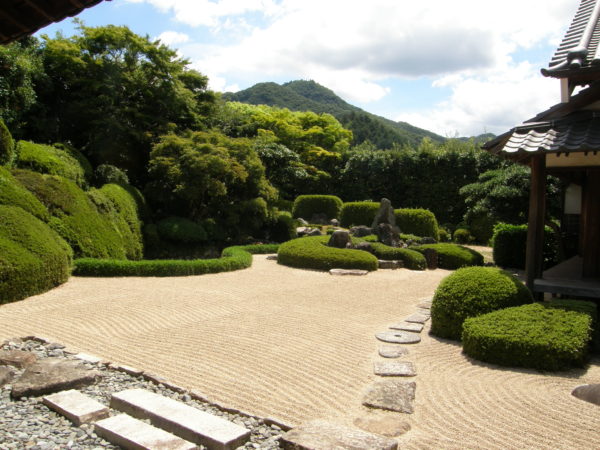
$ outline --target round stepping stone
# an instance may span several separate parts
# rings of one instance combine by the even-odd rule
[[[347,276],[347,275],[352,276],[363,276],[368,274],[368,270],[350,269],[330,269],[329,273],[332,275]]]
[[[374,361],[374,374],[381,376],[402,376],[409,377],[416,376],[416,371],[413,363],[405,361],[386,361]]]
[[[420,323],[405,322],[401,322],[401,323],[396,324],[389,327],[390,329],[407,331],[420,333],[423,329],[424,325]]]
[[[376,338],[384,342],[392,343],[407,344],[412,344],[420,342],[421,338],[418,334],[410,332],[403,331],[397,330],[399,331],[389,331],[381,332],[376,334]]]
[[[405,347],[397,346],[387,346],[381,346],[379,349],[379,356],[387,358],[397,358],[410,352]]]
[[[414,410],[413,402],[415,398],[416,383],[403,381],[392,379],[387,379],[376,382],[367,389],[362,404],[366,406],[372,407],[404,413],[412,414]]]
[[[410,424],[407,422],[398,418],[387,416],[388,417],[376,418],[369,418],[363,417],[354,419],[354,425],[365,431],[388,437],[397,437],[408,432],[411,428]]]

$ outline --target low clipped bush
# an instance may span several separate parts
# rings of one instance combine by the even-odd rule
[[[494,228],[494,232],[492,240],[494,262],[499,266],[520,269],[525,269],[527,235],[528,229],[528,225],[515,225],[503,223],[499,223]],[[558,262],[558,252],[556,239],[550,227],[545,227],[543,257],[544,262],[543,267],[547,268],[551,267]]]
[[[374,241],[371,245],[373,253],[378,259],[387,260],[398,260],[403,261],[405,268],[412,270],[425,270],[427,266],[424,255],[417,251],[406,248],[397,248],[388,246]]]
[[[186,218],[173,216],[161,220],[156,224],[158,233],[161,238],[164,239],[176,242],[187,243],[194,243],[205,242],[207,239],[207,234],[205,230],[201,225]]]
[[[453,241],[459,244],[467,244],[473,241],[473,238],[469,230],[464,228],[459,228],[454,231],[453,236]]]
[[[250,267],[252,263],[252,254],[273,253],[277,252],[278,244],[264,244],[262,245],[236,246],[228,247],[223,250],[221,258],[211,259],[179,260],[152,260],[132,261],[97,259],[86,258],[75,260],[74,265],[73,275],[80,276],[106,277],[119,276],[158,276],[156,277],[198,275],[238,270]]]
[[[0,166],[0,204],[19,207],[45,222],[49,220],[50,216],[44,205],[30,192],[17,181],[9,170]]]
[[[483,265],[484,261],[483,255],[476,251],[460,245],[448,243],[440,243],[436,244],[427,244],[414,247],[414,250],[421,251],[428,248],[436,250],[438,254],[438,267],[443,269],[454,270],[458,269],[462,267],[477,266]]]
[[[371,271],[377,270],[378,266],[378,261],[375,256],[365,251],[348,249],[341,249],[327,246],[330,236],[315,236],[298,238],[281,244],[278,251],[278,263],[285,265],[300,268],[322,270],[329,270],[333,268],[352,269],[359,269]]]
[[[517,306],[533,302],[531,292],[515,277],[509,273],[497,268],[485,267],[466,267],[458,270],[441,281],[434,295],[431,310],[431,333],[436,336],[460,341],[462,332],[462,325],[465,319],[508,307]]]
[[[268,227],[268,238],[276,242],[285,242],[289,240],[297,238],[296,224],[290,213],[286,211],[281,211],[277,213],[276,217]]]
[[[376,202],[347,202],[342,205],[340,216],[340,222],[341,226],[346,227],[357,226],[362,225],[370,227],[380,207],[380,203]]]
[[[546,307],[563,309],[569,311],[575,311],[587,314],[591,317],[592,336],[592,342],[594,350],[600,350],[600,329],[598,319],[598,308],[596,303],[592,301],[579,300],[573,299],[553,299],[549,302],[545,303]]]
[[[129,184],[129,179],[126,173],[121,169],[113,165],[107,164],[100,164],[94,171],[93,180],[95,186],[100,187],[106,184],[112,183],[117,184]]]
[[[81,187],[87,185],[87,180],[91,175],[92,168],[86,158],[79,152],[72,147],[61,144],[53,146],[38,144],[26,141],[19,141],[17,145],[18,158],[17,167],[45,174],[58,175],[74,182]]]
[[[50,227],[23,209],[14,206],[0,205],[0,304],[22,299],[45,291],[66,281],[69,277],[72,255],[72,251],[65,241],[60,238]]]
[[[11,166],[15,158],[15,144],[10,132],[1,118],[0,120],[0,166],[4,165]]]
[[[444,243],[449,242],[451,239],[449,232],[445,229],[443,228],[439,228],[439,242]]]
[[[569,311],[539,303],[535,303],[492,312],[464,320],[462,337],[464,353],[478,360],[505,366],[525,367],[552,371],[584,366],[587,359],[587,353],[591,330],[591,318],[589,314],[576,311]]]
[[[395,215],[396,224],[400,229],[402,233],[411,234],[421,237],[432,237],[437,240],[439,240],[439,229],[436,217],[431,211],[424,209],[397,209],[394,211]]]
[[[314,214],[325,214],[328,219],[339,218],[343,202],[339,197],[330,195],[300,195],[295,199],[292,211],[293,218],[301,217],[309,221]]]

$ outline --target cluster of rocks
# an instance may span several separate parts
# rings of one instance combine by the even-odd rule
[[[123,366],[114,365],[83,354],[72,354],[62,345],[38,338],[25,338],[7,340],[0,348],[0,449],[106,449],[119,448],[96,434],[93,425],[85,423],[79,426],[48,408],[42,401],[42,396],[67,389],[75,389],[104,405],[109,406],[111,397],[115,393],[131,389],[143,389],[178,401],[247,428],[251,433],[248,442],[239,448],[252,449],[279,449],[281,437],[288,428],[272,420],[259,418],[237,411],[223,409],[205,400],[204,396],[171,384],[157,376]]]

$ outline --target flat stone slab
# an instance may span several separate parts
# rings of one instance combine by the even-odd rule
[[[6,366],[0,366],[0,387],[4,386],[4,385],[9,383],[15,378],[16,374],[15,370],[13,368]]]
[[[109,367],[115,370],[126,373],[133,376],[140,376],[143,374],[143,370],[128,366],[124,365],[116,364],[112,364],[112,362],[109,366]]]
[[[43,397],[43,403],[51,409],[66,417],[71,420],[77,427],[84,423],[92,422],[107,418],[110,415],[108,407],[76,390],[67,390]]]
[[[408,432],[411,428],[409,423],[399,418],[387,416],[389,417],[377,418],[358,418],[353,421],[354,425],[365,431],[389,437],[397,437]]]
[[[433,297],[429,298],[423,298],[417,305],[418,308],[429,309],[430,309],[432,305]]]
[[[600,405],[600,384],[589,384],[587,385],[582,385],[577,387],[572,391],[572,395],[582,400],[598,405]]]
[[[384,376],[392,376],[409,377],[416,376],[416,371],[413,363],[406,361],[395,361],[386,360],[382,361],[375,361],[373,365],[375,375]]]
[[[78,353],[73,356],[76,358],[89,363],[96,364],[102,362],[102,358],[98,357],[94,355],[90,355],[85,353]]]
[[[346,276],[363,276],[368,274],[368,270],[352,269],[330,269],[329,272],[331,275]]]
[[[390,269],[394,270],[399,268],[403,268],[403,263],[402,261],[394,260],[378,260],[378,268],[383,269]]]
[[[423,324],[429,320],[431,316],[418,313],[414,313],[405,319],[406,322],[410,322]]]
[[[421,314],[430,317],[431,315],[431,311],[430,309],[422,308],[417,308],[416,314]]]
[[[19,398],[25,396],[37,396],[54,393],[59,391],[78,388],[95,383],[97,379],[102,376],[100,372],[88,369],[79,362],[75,361],[54,360],[54,358],[50,358],[42,360],[27,368],[18,380],[13,383],[11,394],[12,398]]]
[[[36,362],[37,358],[35,354],[31,352],[18,350],[9,350],[7,351],[0,351],[0,366],[11,366],[22,369],[30,366]]]
[[[395,450],[399,447],[395,440],[380,436],[361,430],[331,423],[320,420],[315,420],[302,425],[289,431],[282,436],[283,449],[306,450],[339,450],[343,449],[362,450]]]
[[[274,254],[275,255],[269,255],[265,258],[268,260],[273,260],[277,261],[278,259],[278,255]]]
[[[416,383],[392,379],[388,379],[375,382],[369,387],[363,399],[363,405],[376,408],[410,414],[414,413],[414,407],[413,403],[415,398]]]
[[[131,449],[174,450],[186,450],[197,449],[196,445],[165,431],[143,422],[125,414],[121,414],[100,421],[95,423],[94,428],[94,432],[106,440],[127,450]]]
[[[193,443],[203,445],[210,449],[228,450],[244,445],[250,437],[250,431],[243,427],[221,418],[155,393],[141,389],[130,389],[112,395],[110,405],[111,407],[140,419],[149,419],[153,425],[163,429]]]
[[[406,331],[414,332],[419,333],[423,330],[424,326],[422,323],[406,322],[400,322],[400,323],[393,325],[389,327],[390,329]]]
[[[397,330],[398,331],[391,330],[393,331],[389,331],[381,332],[376,334],[376,338],[384,342],[392,343],[405,344],[412,344],[420,342],[421,338],[419,334],[405,331]]]
[[[397,358],[401,356],[409,353],[407,348],[395,345],[396,346],[388,345],[384,345],[379,348],[378,352],[381,357],[388,358]]]

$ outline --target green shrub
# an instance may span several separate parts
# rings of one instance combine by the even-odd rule
[[[567,369],[572,366],[583,367],[586,361],[591,329],[591,317],[585,313],[554,308],[540,303],[502,309],[465,320],[462,333],[463,349],[466,354],[478,360],[501,365],[533,368],[541,370],[558,370]]]
[[[374,242],[370,244],[373,252],[378,259],[387,260],[398,260],[403,261],[405,268],[412,270],[425,270],[427,266],[425,257],[420,252],[406,248],[396,248],[388,246],[378,242]]]
[[[40,219],[47,222],[50,217],[47,210],[41,202],[30,192],[21,185],[13,176],[10,171],[5,168],[0,166],[0,205],[17,206],[21,208]]]
[[[0,121],[0,166],[4,165],[11,166],[15,158],[15,144],[11,135],[11,134],[1,118]]]
[[[450,240],[450,235],[448,231],[444,228],[439,228],[439,242],[443,243],[451,241]]]
[[[341,249],[327,246],[330,236],[316,236],[314,237],[305,237],[292,240],[284,243],[280,245],[278,253],[278,262],[284,265],[301,268],[321,270],[329,270],[333,268],[352,269],[360,269],[372,271],[377,270],[378,264],[377,258],[373,255],[365,251],[348,249]]]
[[[213,259],[179,260],[154,260],[132,261],[96,259],[87,258],[75,260],[73,274],[77,276],[95,276],[100,277],[123,276],[185,276],[239,270],[249,267],[252,262],[252,254],[271,253],[276,253],[279,245],[262,245],[236,246],[223,249],[221,258]]]
[[[291,213],[284,211],[279,211],[274,221],[270,225],[268,229],[268,238],[276,242],[285,242],[297,237],[295,220],[292,218]]]
[[[69,275],[72,255],[72,251],[67,244],[47,225],[19,207],[0,205],[0,304],[22,299],[31,295],[38,294],[66,281]]]
[[[380,203],[374,202],[347,202],[342,205],[340,216],[340,222],[341,226],[346,227],[357,226],[362,225],[370,227],[380,207]]]
[[[419,251],[429,248],[436,250],[438,254],[438,267],[443,269],[454,270],[462,267],[475,266],[479,266],[483,265],[484,259],[483,255],[476,251],[459,245],[448,243],[440,243],[436,244],[428,244],[415,247],[412,249]]]
[[[91,167],[85,158],[73,148],[66,146],[53,146],[38,144],[26,141],[19,141],[17,145],[18,155],[17,167],[45,174],[58,175],[68,179],[80,186],[84,186],[88,183],[86,178],[91,170]]]
[[[161,220],[157,224],[157,230],[161,238],[175,242],[190,243],[206,242],[207,238],[207,233],[201,225],[186,218],[173,216]]]
[[[330,195],[300,195],[295,199],[292,212],[293,217],[297,218],[301,217],[308,221],[309,221],[314,214],[325,214],[328,219],[339,218],[342,205],[342,200],[338,197]]]
[[[492,237],[495,223],[493,218],[486,214],[476,214],[470,216],[468,222],[468,227],[473,238],[475,242],[485,245],[487,245]]]
[[[492,240],[494,262],[499,266],[520,269],[525,269],[527,235],[528,225],[515,225],[503,223],[499,223],[494,228],[494,232]],[[550,268],[558,262],[558,248],[556,239],[550,227],[545,227],[543,257],[544,261],[543,268]]]
[[[400,229],[402,233],[413,234],[422,237],[432,237],[437,240],[439,240],[439,227],[435,216],[431,211],[424,209],[397,209],[394,211],[395,215],[396,224]]]
[[[508,273],[497,268],[483,267],[469,267],[460,269],[442,280],[434,295],[431,310],[431,333],[439,337],[459,340],[461,337],[463,321],[469,317],[474,317],[503,308],[520,305],[533,302],[530,291],[515,277]]]
[[[600,350],[600,329],[598,321],[598,308],[595,302],[591,301],[568,299],[552,299],[551,301],[545,304],[547,307],[564,309],[564,310],[581,312],[587,314],[591,317],[592,337],[592,343],[595,350]]]
[[[129,180],[127,174],[121,169],[113,165],[107,164],[100,164],[94,171],[94,185],[100,187],[106,184],[112,183],[117,184],[129,184]]]
[[[460,244],[467,244],[473,241],[473,238],[469,230],[464,228],[459,228],[454,231],[453,236],[453,241]]]

